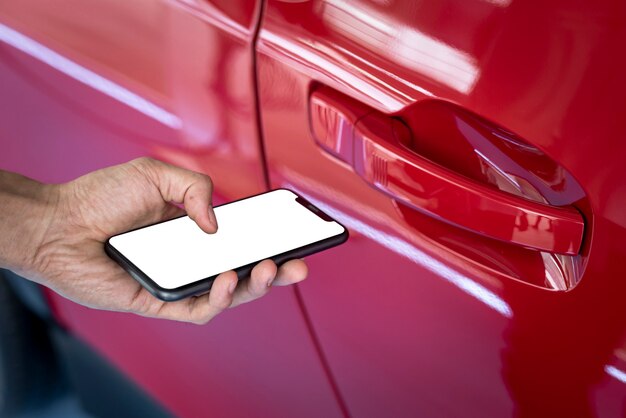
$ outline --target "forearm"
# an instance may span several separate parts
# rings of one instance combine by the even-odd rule
[[[9,269],[19,272],[28,272],[36,270],[37,254],[54,217],[56,206],[57,194],[55,185],[46,185],[17,174],[0,170],[0,267]]]

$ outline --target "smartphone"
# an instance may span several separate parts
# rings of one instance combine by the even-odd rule
[[[218,231],[213,234],[204,233],[187,215],[116,235],[108,239],[105,245],[105,252],[119,264],[136,280],[156,297],[165,301],[173,301],[209,291],[214,280],[220,273],[234,269],[240,279],[248,276],[255,264],[265,259],[271,259],[278,265],[295,258],[300,258],[339,245],[348,239],[348,229],[302,197],[289,189],[278,189],[217,206],[214,210],[218,223]]]

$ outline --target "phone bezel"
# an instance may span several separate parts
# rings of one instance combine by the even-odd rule
[[[110,237],[105,243],[104,248],[107,255],[115,261],[154,296],[164,301],[176,301],[187,297],[199,295],[208,292],[218,274],[175,288],[169,289],[161,287],[146,274],[129,260],[111,244],[110,240],[114,237],[183,217],[188,215],[181,216],[130,230]],[[297,196],[294,200],[327,222],[335,222],[343,228],[343,232],[337,235],[278,254],[269,258],[279,265],[289,260],[304,257],[344,243],[349,237],[348,229],[344,225],[321,210],[293,190],[285,188],[279,188],[249,196],[216,206],[221,207],[258,196],[282,190],[286,190]],[[248,276],[255,265],[266,258],[264,258],[239,267],[234,270],[240,280]],[[311,206],[318,211],[311,210]]]

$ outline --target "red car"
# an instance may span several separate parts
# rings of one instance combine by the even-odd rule
[[[309,257],[310,278],[298,286],[276,290],[262,300],[228,312],[203,327],[85,308],[23,280],[11,279],[21,302],[37,312],[75,387],[90,411],[108,416],[253,417],[609,417],[626,416],[626,126],[624,122],[626,7],[619,1],[592,1],[436,0],[288,0],[6,0],[0,3],[0,167],[48,182],[64,182],[93,170],[147,155],[211,175],[218,204],[278,187],[292,188],[349,227],[351,239],[341,247]],[[13,379],[4,367],[1,380]]]

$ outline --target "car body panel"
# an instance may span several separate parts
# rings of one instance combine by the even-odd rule
[[[64,1],[52,2],[30,0],[0,3],[0,78],[2,85],[0,104],[1,167],[47,182],[64,182],[96,169],[146,155],[209,174],[216,185],[214,202],[218,204],[267,190],[257,126],[252,45],[259,16],[259,2],[239,1]],[[340,416],[340,410],[310,336],[293,289],[278,288],[260,302],[221,314],[220,319],[205,327],[83,308],[51,291],[47,295],[59,323],[92,346],[177,416],[215,416],[250,417],[262,411],[267,416]]]
[[[472,416],[623,416],[626,391],[625,274],[626,236],[626,145],[622,120],[626,84],[622,83],[626,11],[621,2],[528,2],[493,0],[412,2],[388,0],[266,1],[262,17],[259,1],[197,0],[141,1],[25,0],[0,3],[0,138],[0,166],[44,181],[63,182],[101,167],[148,155],[211,175],[216,185],[216,204],[264,191],[267,169],[273,187],[292,187],[350,228],[350,241],[330,252],[309,256],[310,278],[295,289],[277,289],[260,301],[225,313],[205,328],[88,309],[47,291],[56,320],[100,352],[178,416],[351,416],[355,417]],[[354,168],[319,146],[310,126],[310,94],[323,86],[386,118],[403,120],[414,132],[419,128],[419,104],[432,100],[450,104],[516,134],[572,175],[582,194],[561,203],[574,206],[585,221],[581,254],[565,259],[494,240],[431,218],[367,184]],[[442,165],[452,164],[463,146],[442,137]],[[547,280],[568,266],[574,281]],[[444,130],[433,118],[424,125]],[[262,130],[256,117],[258,99]],[[256,39],[257,81],[253,46]]]
[[[624,8],[617,2],[572,3],[564,2],[533,3],[512,1],[426,2],[357,0],[296,2],[268,0],[257,46],[260,105],[267,161],[272,187],[293,187],[350,228],[351,238],[333,257],[311,256],[311,271],[324,279],[307,281],[300,286],[304,304],[351,417],[404,416],[615,416],[623,414],[624,371],[623,339],[626,320],[624,269],[626,212],[616,209],[623,206],[626,180],[625,148],[622,118],[624,84],[620,80],[626,61],[616,52],[625,41]],[[486,239],[413,210],[364,182],[353,168],[317,144],[310,125],[310,97],[321,85],[388,117],[410,120],[417,105],[431,99],[452,103],[516,134],[569,171],[585,193],[574,204],[586,220],[583,246],[575,259],[577,283],[567,291],[543,285],[552,269],[542,254]]]

